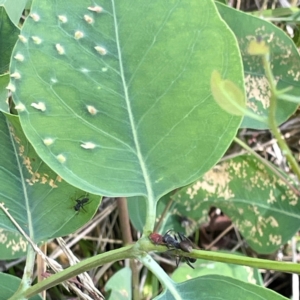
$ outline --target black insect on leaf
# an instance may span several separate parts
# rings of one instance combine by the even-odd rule
[[[82,209],[86,212],[86,209],[85,211],[84,206],[88,204],[89,202],[89,198],[85,197],[81,199],[79,198],[80,199],[76,199],[76,203],[77,202],[75,206],[74,205],[74,210],[78,212]]]

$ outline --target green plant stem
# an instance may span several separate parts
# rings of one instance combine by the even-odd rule
[[[271,69],[269,59],[269,54],[267,54],[262,56],[263,64],[265,71],[270,87],[270,92],[271,92],[269,112],[268,121],[269,127],[283,153],[283,154],[287,159],[293,172],[297,175],[298,180],[300,180],[300,169],[297,162],[282,136],[278,127],[276,123],[276,116],[277,98],[277,94],[276,85]]]
[[[247,266],[255,268],[272,270],[277,271],[300,274],[300,265],[296,263],[283,262],[277,261],[247,257],[237,255],[222,253],[210,251],[200,250],[194,250],[190,253],[180,253],[180,255],[188,257],[196,258],[200,258],[208,260],[235,264]]]
[[[296,263],[283,262],[270,260],[247,257],[239,255],[209,251],[202,250],[198,250],[194,249],[193,251],[189,253],[178,250],[174,250],[174,255],[194,258],[199,259],[204,259],[210,261],[215,261],[247,266],[262,269],[274,270],[277,271],[300,274],[300,265]],[[152,244],[149,240],[144,239],[142,243],[141,248],[146,249],[149,251],[154,251],[163,252],[168,250],[168,248],[164,246],[156,245]]]
[[[263,164],[268,168],[282,180],[297,196],[300,196],[300,192],[284,177],[282,173],[281,173],[276,169],[274,165],[273,165],[268,161],[255,152],[254,150],[241,140],[235,136],[234,141],[237,143],[255,157]]]
[[[137,261],[133,259],[131,259],[130,262],[130,267],[132,271],[132,299],[134,300],[138,300],[142,297],[140,297],[139,288],[139,272],[138,268]]]
[[[289,101],[290,102],[300,104],[300,100],[299,96],[295,96],[286,94],[279,94],[277,98],[281,100]]]
[[[26,262],[20,286],[21,288],[21,292],[23,289],[23,291],[27,290],[30,286],[32,282],[32,277],[34,272],[35,260],[36,254],[33,248],[29,245],[27,247],[27,251]],[[18,292],[20,291],[19,289]]]
[[[164,287],[168,288],[174,297],[174,299],[181,299],[175,288],[174,283],[170,278],[153,259],[147,252],[154,251],[164,252],[169,250],[167,247],[159,245],[153,245],[147,237],[142,237],[135,245],[131,245],[107,252],[87,259],[75,265],[68,268],[61,272],[57,273],[29,288],[24,291],[19,291],[8,300],[17,300],[25,298],[29,298],[66,280],[68,280],[82,273],[99,266],[113,261],[129,258],[137,258],[155,274]],[[241,265],[257,268],[300,274],[300,265],[295,263],[280,262],[276,261],[253,258],[230,254],[210,251],[198,250],[194,250],[189,253],[177,250],[173,254],[188,257],[205,259],[211,261],[216,261]]]
[[[133,258],[137,257],[137,251],[135,250],[135,246],[131,245],[107,252],[87,259],[73,266],[71,266],[63,271],[52,275],[46,279],[32,286],[25,291],[21,293],[17,293],[8,300],[17,300],[25,298],[29,298],[64,281],[72,278],[82,273],[110,262],[127,258]]]

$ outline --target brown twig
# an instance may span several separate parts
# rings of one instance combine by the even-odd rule
[[[122,237],[124,245],[131,244],[133,241],[131,231],[130,223],[127,204],[127,199],[124,197],[121,197],[117,198],[117,204],[119,212],[119,215],[120,227],[122,231]],[[139,274],[138,265],[136,261],[134,260],[130,260],[130,267],[132,271],[132,285],[133,299],[137,300],[140,299],[139,290]]]

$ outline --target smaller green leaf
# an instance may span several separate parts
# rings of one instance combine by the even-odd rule
[[[128,300],[132,299],[132,293],[131,295],[132,285],[132,273],[130,268],[129,268],[124,267],[126,268],[124,268],[117,272],[110,278],[106,284],[105,289],[107,291],[111,291],[111,293],[108,299],[115,300]]]
[[[21,279],[17,277],[13,276],[9,274],[4,273],[0,273],[0,287],[1,293],[0,298],[1,300],[8,299],[12,296],[14,295],[14,294],[18,289],[21,283]],[[29,298],[29,300],[42,300],[42,298],[38,295]]]
[[[237,87],[232,81],[222,79],[220,73],[217,71],[213,71],[211,78],[211,88],[214,99],[219,105],[223,109],[228,113],[233,115],[242,116],[244,115],[246,106],[245,100],[245,96],[242,90]]]
[[[198,299],[213,300],[219,299],[226,300],[238,299],[249,300],[255,300],[259,299],[270,300],[286,300],[288,299],[274,292],[263,287],[248,283],[230,277],[215,275],[206,275],[208,276],[203,276],[174,285],[181,297],[175,299],[190,300]],[[165,300],[174,299],[169,290],[155,298],[155,300]]]
[[[214,99],[219,105],[220,107],[228,113],[234,115],[241,116],[245,115],[253,119],[255,119],[261,122],[267,123],[267,119],[259,116],[255,114],[246,108],[245,96],[242,90],[238,88],[238,86],[231,81],[226,79],[226,80],[222,79],[220,73],[217,71],[213,71],[211,78],[211,88]]]

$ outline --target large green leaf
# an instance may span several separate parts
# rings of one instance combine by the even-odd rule
[[[90,203],[85,204],[84,209],[75,212],[74,207],[76,204],[75,199],[84,195],[83,192],[71,186],[64,181],[50,169],[47,165],[42,162],[22,132],[17,116],[9,116],[9,122],[1,112],[0,117],[1,146],[0,166],[0,180],[2,184],[0,186],[1,202],[4,202],[6,208],[19,225],[31,238],[35,243],[51,238],[66,235],[73,232],[84,224],[92,217],[100,202],[100,196],[89,195]],[[10,258],[15,257],[16,247],[21,247],[24,252],[24,239],[21,239],[17,236],[13,237],[12,233],[18,234],[19,232],[2,210],[0,210],[0,225],[2,238],[6,238],[6,243],[0,244],[0,257],[3,254],[7,259],[9,255],[6,251],[1,251],[2,246],[10,250],[11,254]]]
[[[260,37],[267,42],[270,48],[270,61],[273,74],[276,81],[278,89],[282,89],[292,87],[288,94],[298,96],[300,92],[299,72],[300,66],[300,57],[297,49],[293,41],[280,29],[269,22],[262,19],[230,8],[219,3],[216,4],[222,17],[230,27],[236,36],[238,41],[243,60],[244,67],[246,88],[248,97],[248,101],[247,106],[255,113],[261,116],[267,116],[268,112],[270,97],[270,91],[263,66],[261,57],[249,55],[247,49],[250,41]],[[294,112],[297,108],[298,104],[288,102],[279,100],[276,115],[277,124],[280,124],[287,120]],[[257,121],[246,116],[243,121],[242,126],[249,128],[262,129],[269,128],[267,124]]]
[[[250,156],[242,156],[226,161],[209,171],[199,180],[179,191],[174,197],[175,201],[182,204],[189,203],[185,207],[187,215],[197,221],[206,218],[208,209],[212,206],[218,207],[231,218],[251,247],[259,253],[272,253],[291,238],[296,233],[300,226],[300,214],[299,199],[289,187],[278,176],[268,169],[258,160]]]
[[[213,300],[217,299],[228,300],[236,299],[251,300],[286,300],[288,299],[272,291],[262,287],[241,281],[233,278],[216,275],[207,275],[192,279],[182,283],[174,284],[178,293],[181,297],[176,299],[192,300],[197,299]],[[154,299],[158,300],[167,300],[174,299],[169,290]]]
[[[235,39],[226,25],[220,18],[212,0],[192,1],[136,1],[132,0],[116,1],[106,0],[101,2],[102,8],[95,6],[89,7],[84,0],[73,1],[42,0],[33,2],[31,18],[27,19],[22,30],[22,36],[14,51],[11,72],[18,72],[22,78],[11,80],[14,100],[19,110],[21,123],[27,136],[42,159],[61,176],[69,182],[91,192],[112,196],[124,195],[128,196],[139,195],[158,200],[165,193],[177,187],[190,183],[213,166],[223,154],[232,140],[241,121],[241,117],[224,113],[212,99],[210,88],[210,77],[213,70],[217,70],[222,76],[234,82],[243,90],[242,66]]]

